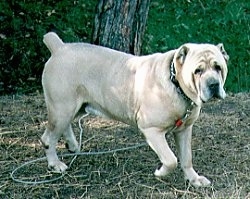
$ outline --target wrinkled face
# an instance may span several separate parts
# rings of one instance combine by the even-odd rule
[[[216,46],[208,44],[186,44],[177,51],[176,60],[176,70],[177,72],[176,77],[185,93],[197,104],[201,104],[206,102],[214,97],[224,99],[226,95],[223,87],[226,79],[227,73],[227,64],[228,56],[225,51],[222,44]]]

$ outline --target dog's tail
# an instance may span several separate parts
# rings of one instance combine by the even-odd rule
[[[45,34],[43,40],[43,41],[50,51],[52,53],[56,52],[59,48],[63,47],[64,45],[63,41],[59,38],[57,34],[53,32],[48,32],[50,33]]]

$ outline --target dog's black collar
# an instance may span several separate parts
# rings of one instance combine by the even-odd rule
[[[172,82],[176,87],[178,93],[188,102],[190,102],[190,104],[194,102],[184,93],[184,92],[180,86],[180,85],[177,79],[176,78],[176,73],[174,65],[174,63],[172,60],[170,67],[170,78]]]
[[[174,64],[173,60],[171,63],[170,70],[170,78],[172,82],[176,87],[177,91],[184,99],[185,100],[190,104],[187,108],[187,109],[183,117],[175,121],[175,125],[173,127],[171,131],[172,132],[182,125],[188,118],[192,113],[193,108],[197,106],[184,92],[180,86],[180,85],[177,79],[176,78],[176,73],[174,65]]]

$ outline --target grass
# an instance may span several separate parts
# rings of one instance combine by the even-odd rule
[[[50,183],[31,185],[14,182],[10,177],[10,173],[16,168],[25,162],[44,156],[44,151],[39,139],[43,132],[46,124],[46,111],[43,96],[37,92],[31,95],[21,96],[1,96],[0,101],[1,118],[0,141],[0,169],[2,173],[0,179],[0,198],[130,198],[224,198],[250,198],[249,144],[250,140],[249,133],[249,98],[249,94],[245,93],[229,95],[225,101],[207,103],[194,127],[193,146],[194,166],[198,172],[212,180],[212,186],[204,188],[194,188],[184,181],[182,171],[179,167],[167,177],[160,179],[154,177],[153,173],[159,162],[155,154],[147,145],[136,149],[101,155],[79,156],[63,178]],[[83,147],[82,151],[89,151],[106,150],[136,145],[145,141],[143,136],[136,129],[121,123],[88,116],[84,121]],[[21,169],[15,174],[17,178],[24,180],[38,180],[50,179],[59,176],[48,171],[46,161],[41,161],[36,164],[32,164]],[[171,148],[175,151],[175,147],[172,135],[166,135]],[[58,148],[59,154],[65,154],[64,142],[60,141]],[[78,137],[79,128],[76,120],[72,125]],[[73,157],[65,157],[64,160],[68,165]]]

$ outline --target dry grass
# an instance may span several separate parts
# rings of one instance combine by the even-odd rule
[[[28,161],[44,156],[43,149],[39,141],[46,124],[46,111],[43,96],[38,93],[27,96],[0,96],[0,168],[1,172],[0,183],[0,198],[193,198],[250,198],[250,119],[250,94],[244,93],[229,96],[225,101],[208,103],[203,109],[200,118],[195,125],[193,139],[193,148],[194,164],[199,173],[203,174],[213,181],[212,186],[205,188],[195,188],[183,181],[183,175],[179,167],[170,175],[162,179],[154,178],[153,173],[159,162],[153,151],[147,146],[132,150],[102,155],[81,156],[77,158],[70,169],[64,177],[54,182],[34,185],[30,185],[14,182],[9,175],[15,168]],[[119,148],[144,142],[143,136],[134,128],[120,123],[89,117],[84,120],[83,151],[92,151]],[[37,180],[54,178],[59,175],[49,173],[46,169],[46,160],[21,168],[15,176],[23,180]],[[59,153],[66,153],[62,140],[59,145]],[[167,138],[171,146],[175,150],[172,136],[168,134]],[[79,131],[76,121],[73,126],[77,135]],[[68,163],[72,160],[70,156],[63,160]]]

